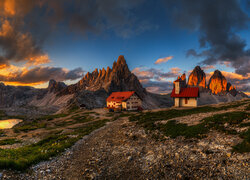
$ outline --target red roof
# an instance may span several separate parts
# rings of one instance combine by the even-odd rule
[[[124,92],[114,92],[105,100],[108,101],[113,101],[120,102],[125,101],[132,96],[135,92],[136,91],[128,91]]]
[[[171,97],[198,97],[199,95],[199,88],[197,87],[188,87],[186,88],[181,88],[181,90],[179,94],[175,94],[175,88],[173,88],[171,95]]]

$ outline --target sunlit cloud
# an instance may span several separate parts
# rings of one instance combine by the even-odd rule
[[[173,56],[167,56],[169,57],[160,58],[156,60],[154,64],[158,64],[165,63],[173,58]]]
[[[1,69],[0,70],[0,81],[4,82],[4,84],[11,85],[28,85],[33,86],[41,84],[46,82],[50,80],[50,79],[54,79],[57,81],[59,81],[74,80],[82,77],[84,72],[81,68],[77,68],[73,70],[69,70],[65,68],[55,67],[43,67],[43,66],[31,68],[14,66],[15,65],[11,65],[5,68]]]

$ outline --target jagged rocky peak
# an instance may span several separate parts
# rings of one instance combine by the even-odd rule
[[[109,67],[107,67],[106,71],[103,67],[102,70],[95,69],[92,73],[87,73],[77,84],[69,86],[61,93],[59,94],[70,94],[79,92],[83,92],[84,90],[93,91],[104,90],[108,93],[110,93],[116,91],[128,91],[132,90],[137,92],[141,96],[145,95],[146,91],[145,90],[142,86],[137,78],[129,69],[125,59],[122,55],[118,57],[118,60],[113,63],[112,69]]]
[[[188,85],[191,86],[196,86],[204,88],[206,88],[206,76],[204,72],[200,67],[201,66],[196,66],[193,70],[189,76],[188,81]]]
[[[123,65],[127,64],[125,59],[123,55],[121,55],[118,57],[117,64],[118,65],[124,64]]]
[[[47,88],[49,92],[58,92],[65,88],[66,87],[68,86],[64,83],[62,82],[57,82],[53,79],[52,78],[49,82],[48,88]]]
[[[112,71],[114,72],[119,71],[125,73],[130,73],[130,70],[129,70],[125,59],[123,55],[120,55],[118,58],[117,62],[114,62],[113,64]]]
[[[215,70],[209,81],[208,86],[208,87],[212,92],[212,93],[216,94],[221,93],[225,93],[227,90],[227,81],[226,79],[219,70]]]

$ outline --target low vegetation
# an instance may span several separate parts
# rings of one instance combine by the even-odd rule
[[[65,117],[69,115],[70,114],[53,114],[51,115],[46,115],[36,119],[39,121],[40,120],[53,120],[53,119]]]
[[[183,136],[186,138],[199,138],[206,137],[205,133],[207,133],[211,130],[215,130],[228,134],[237,134],[237,130],[231,129],[233,125],[234,126],[239,125],[243,120],[247,118],[248,114],[244,112],[229,112],[231,113],[227,113],[219,114],[209,117],[203,119],[200,124],[189,126],[187,124],[177,123],[173,120],[169,121],[165,124],[160,124],[155,125],[155,129],[157,129],[164,133],[164,134],[173,138],[175,138],[178,136]],[[230,126],[230,129],[225,127],[225,124],[229,124],[227,125]]]
[[[21,143],[21,141],[16,139],[10,138],[8,139],[0,140],[0,146],[5,145],[10,145],[18,143]]]
[[[56,133],[45,138],[37,143],[31,145],[27,145],[16,149],[0,149],[0,169],[7,168],[18,170],[24,170],[33,164],[37,163],[41,161],[46,160],[62,152],[67,148],[71,147],[75,142],[84,136],[101,127],[104,126],[107,120],[101,120],[99,121],[94,121],[81,126],[74,129],[74,131],[66,134]]]
[[[249,131],[240,134],[234,129],[237,127],[249,127],[249,123],[242,122],[243,120],[248,119],[250,114],[246,112],[238,111],[240,112],[231,112],[219,114],[209,117],[202,119],[200,123],[196,125],[192,125],[188,126],[188,124],[178,123],[174,120],[170,120],[169,119],[200,113],[216,111],[225,110],[243,105],[249,102],[244,100],[243,102],[226,105],[217,107],[207,106],[200,107],[188,109],[171,109],[166,111],[150,112],[142,113],[129,116],[130,121],[134,121],[138,124],[145,128],[146,131],[153,132],[154,137],[160,137],[154,132],[160,132],[160,133],[173,138],[180,136],[187,138],[204,138],[209,131],[214,130],[227,134],[231,134],[238,135],[243,139],[243,142],[233,147],[233,150],[237,152],[250,152],[249,143],[250,143],[249,139],[250,139]],[[165,124],[159,122],[163,120],[168,120]]]
[[[4,136],[5,135],[4,131],[0,130],[0,137]]]
[[[240,134],[240,136],[243,140],[242,142],[234,146],[233,147],[233,151],[242,153],[246,152],[250,152],[250,129],[247,130],[247,131]]]
[[[26,132],[33,130],[34,130],[42,128],[46,128],[46,123],[44,122],[42,122],[35,120],[36,121],[24,122],[21,124],[16,126],[15,125],[13,129],[15,133],[17,133],[21,131]]]

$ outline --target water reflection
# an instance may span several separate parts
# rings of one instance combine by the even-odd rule
[[[8,119],[6,120],[0,120],[0,129],[7,129],[11,128],[15,125],[23,121],[19,119]]]

